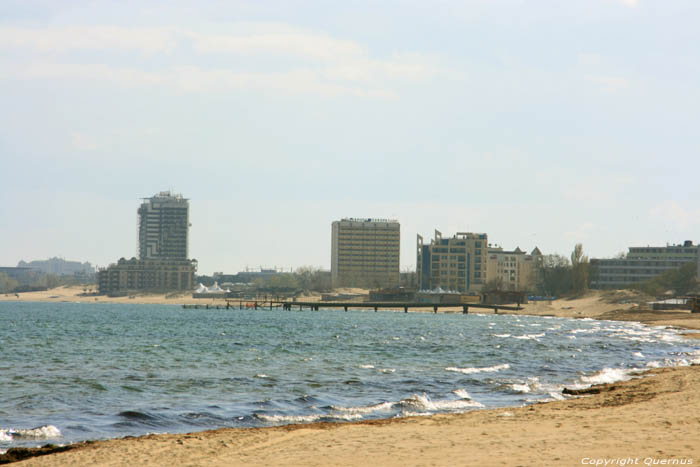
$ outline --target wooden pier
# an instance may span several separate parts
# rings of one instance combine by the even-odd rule
[[[462,314],[468,314],[470,309],[483,309],[492,310],[497,314],[499,310],[508,311],[522,310],[521,306],[505,305],[492,305],[471,303],[467,304],[455,303],[443,303],[439,304],[418,302],[347,302],[325,301],[289,301],[226,299],[226,305],[199,304],[183,305],[183,308],[192,309],[241,309],[266,310],[281,309],[287,311],[308,309],[314,311],[331,308],[341,308],[347,312],[350,308],[375,310],[384,309],[402,310],[406,313],[411,309],[431,309],[436,314],[440,308],[461,308]]]
[[[462,308],[462,313],[467,314],[470,308],[475,309],[488,309],[493,310],[496,314],[500,310],[515,311],[523,309],[519,306],[501,305],[491,305],[471,303],[467,304],[453,303],[443,303],[439,304],[416,302],[281,302],[284,310],[291,310],[295,308],[301,310],[305,308],[317,311],[322,308],[342,308],[347,312],[349,308],[372,309],[376,312],[379,308],[392,309],[402,309],[406,314],[410,308],[429,308],[436,314],[440,308]]]

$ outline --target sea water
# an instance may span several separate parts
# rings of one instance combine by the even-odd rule
[[[644,326],[637,323],[488,314],[447,314],[329,310],[311,311],[195,310],[165,305],[0,302],[0,449],[151,433],[194,431],[222,427],[256,427],[319,421],[333,422],[457,412],[526,404],[562,398],[562,387],[580,387],[634,377],[650,367],[700,364],[700,347],[671,329]]]

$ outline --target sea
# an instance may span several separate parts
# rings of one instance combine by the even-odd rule
[[[336,422],[463,412],[500,407],[514,407],[565,398],[562,388],[576,388],[639,377],[650,368],[700,363],[700,346],[673,329],[645,326],[638,323],[511,315],[343,310],[294,311],[187,309],[172,305],[0,302],[0,453],[15,446],[34,446],[157,433],[191,432],[224,427],[263,427],[297,423]]]

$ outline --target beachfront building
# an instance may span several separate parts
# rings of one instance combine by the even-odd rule
[[[124,295],[134,291],[188,291],[194,289],[197,262],[188,258],[189,202],[179,194],[168,192],[161,192],[150,198],[145,198],[138,210],[138,242],[139,257],[128,260],[121,258],[118,262],[98,271],[98,286],[101,294]]]
[[[538,268],[541,265],[543,257],[541,251],[536,247],[529,255],[518,247],[512,251],[507,251],[500,247],[488,248],[488,257],[486,271],[486,282],[496,284],[499,290],[524,292],[535,291]]]
[[[441,232],[435,230],[435,237],[428,244],[424,243],[422,236],[417,235],[417,281],[421,290],[433,290],[439,288],[445,290],[463,292],[479,292],[485,283],[487,275],[487,264],[488,242],[487,233],[457,233],[453,238],[443,238]]]
[[[166,260],[162,259],[154,260],[142,260],[134,258],[128,260],[121,258],[118,262],[100,270],[98,274],[98,286],[100,294],[116,295],[128,293],[134,291],[151,291],[155,292],[174,291],[192,291],[196,285],[195,276],[197,265],[196,260]]]
[[[332,223],[331,284],[332,288],[343,287],[377,288],[390,287],[395,287],[399,285],[400,259],[400,223],[396,220],[364,218],[346,218]]]
[[[148,259],[176,259],[183,260],[188,258],[189,201],[180,194],[174,194],[169,191],[164,191],[144,200],[138,210],[139,258],[143,260]]]
[[[669,245],[662,247],[630,247],[625,257],[612,259],[591,259],[591,288],[598,289],[617,289],[627,287],[635,283],[644,282],[670,270],[677,269],[690,262],[698,264],[698,270],[700,274],[700,248],[691,241],[686,241],[681,245]]]

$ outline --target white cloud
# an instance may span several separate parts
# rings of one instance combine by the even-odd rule
[[[620,91],[627,89],[630,85],[629,80],[623,77],[615,76],[586,76],[586,80],[595,84],[603,91],[612,93]]]
[[[285,25],[242,23],[231,27],[229,33],[208,34],[185,29],[127,28],[107,26],[38,28],[0,28],[0,49],[23,53],[16,63],[5,63],[4,76],[21,78],[65,78],[95,80],[123,86],[164,85],[184,92],[199,91],[260,90],[293,93],[319,94],[324,96],[395,97],[398,81],[413,81],[429,79],[443,72],[436,59],[417,53],[396,53],[387,58],[373,57],[367,49],[355,41],[333,38],[324,34],[295,29]],[[164,58],[156,64],[143,65],[142,60],[128,60],[131,51],[151,56],[158,53]],[[83,50],[102,52],[99,63],[88,63],[83,55],[79,61],[74,53]],[[236,55],[235,70],[224,68],[216,58],[217,54]],[[103,64],[111,62],[109,53],[121,53],[120,66]],[[269,59],[276,59],[274,71],[269,70]]]
[[[33,49],[40,52],[63,53],[78,50],[135,50],[148,54],[173,51],[177,43],[177,37],[173,30],[150,28],[128,28],[109,26],[82,26],[78,27],[44,28],[32,28],[0,27],[0,48],[9,49]]]
[[[325,79],[321,71],[310,69],[300,69],[281,72],[235,72],[227,70],[214,70],[193,66],[181,66],[159,71],[147,71],[130,68],[120,68],[99,64],[38,63],[29,65],[14,64],[1,71],[5,78],[25,79],[29,78],[83,80],[93,82],[104,82],[126,87],[159,86],[168,88],[178,92],[224,92],[240,90],[259,91],[272,91],[284,94],[315,94],[325,96],[342,96],[388,98],[396,97],[396,93],[390,89],[377,86],[355,86]]]
[[[676,229],[683,231],[691,228],[695,228],[700,225],[700,209],[688,209],[682,206],[677,201],[669,200],[652,206],[649,210],[649,215],[650,219],[666,226],[671,226]]]
[[[630,7],[634,7],[638,5],[639,4],[639,0],[617,0],[621,3],[625,5]]]

